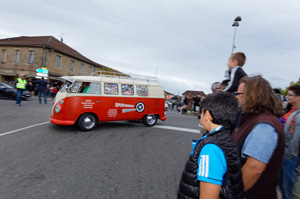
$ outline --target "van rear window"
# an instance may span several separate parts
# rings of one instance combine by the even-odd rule
[[[140,96],[148,96],[148,86],[140,85],[138,85],[136,86],[137,90],[137,95]]]
[[[110,95],[118,95],[118,84],[112,83],[104,83],[104,93]]]
[[[132,85],[122,84],[121,87],[121,94],[124,95],[134,95],[134,86]]]

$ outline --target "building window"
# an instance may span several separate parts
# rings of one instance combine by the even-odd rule
[[[16,50],[15,53],[15,58],[14,62],[16,63],[20,63],[20,50]]]
[[[60,69],[61,67],[61,61],[62,57],[58,55],[57,54],[56,59],[55,67]]]
[[[29,58],[28,63],[30,64],[34,64],[35,55],[35,51],[31,50],[29,52]]]
[[[89,66],[88,74],[89,76],[92,75],[93,67],[91,66]]]
[[[71,60],[70,65],[70,72],[74,72],[75,70],[75,61],[73,60]]]
[[[6,61],[7,51],[4,49],[2,51],[2,60],[1,60],[4,64]]]
[[[84,72],[84,64],[82,62],[80,65],[80,74],[83,74]]]

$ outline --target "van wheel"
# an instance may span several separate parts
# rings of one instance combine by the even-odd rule
[[[150,115],[145,115],[143,118],[143,122],[146,126],[151,127],[149,126],[154,126],[156,124],[157,120],[157,119],[156,115],[152,114],[148,114]]]
[[[81,115],[78,120],[78,126],[79,126],[81,130],[85,131],[89,131],[94,129],[97,125],[98,120],[96,116],[94,114],[88,113],[84,113],[86,114]]]

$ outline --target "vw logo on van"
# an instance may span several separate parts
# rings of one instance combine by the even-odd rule
[[[138,102],[136,105],[136,111],[139,113],[143,112],[145,108],[145,106],[142,102]]]

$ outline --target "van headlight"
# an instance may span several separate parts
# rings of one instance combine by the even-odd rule
[[[55,108],[55,112],[58,113],[61,111],[61,107],[58,105],[56,105]]]

